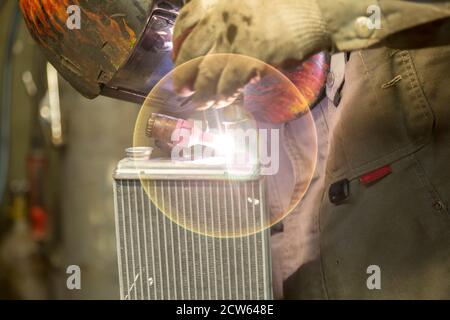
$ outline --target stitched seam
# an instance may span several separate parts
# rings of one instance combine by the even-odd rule
[[[420,105],[423,116],[428,120],[429,116],[425,109],[426,108],[430,111],[430,106],[420,85],[417,80],[418,76],[413,63],[411,55],[409,51],[405,51],[402,55],[402,61],[405,65],[407,70],[407,75],[410,81],[411,87],[415,93],[415,97],[419,100]]]
[[[442,211],[443,211],[448,214],[449,213],[447,204],[429,179],[427,175],[425,170],[420,161],[416,156],[415,154],[411,155],[416,165],[415,166],[415,171],[416,175],[419,179],[422,185],[427,191],[432,201],[438,201],[443,204],[443,206]]]
[[[373,167],[375,170],[378,166],[382,166],[384,164],[392,164],[402,160],[408,157],[412,154],[420,150],[428,144],[431,140],[429,139],[420,146],[416,148],[414,144],[421,139],[418,139],[413,142],[405,147],[386,154],[382,157],[378,159],[367,162],[362,164],[353,170],[353,174],[346,178],[350,179],[348,180],[353,180],[359,178],[360,174],[363,174],[366,170],[362,172],[361,168],[365,166]],[[401,156],[397,159],[393,160],[389,160],[389,158],[395,156],[396,152],[401,154],[405,152],[412,148],[409,152]],[[342,177],[346,175],[342,174],[337,177]],[[375,163],[379,163],[375,166],[374,165]]]
[[[286,149],[287,153],[292,165],[294,176],[294,188],[293,193],[294,197],[291,197],[290,203],[289,204],[289,208],[294,207],[292,206],[298,202],[296,197],[295,197],[299,192],[300,185],[298,180],[301,173],[299,169],[296,165],[297,161],[295,161],[299,159],[299,157],[295,155],[299,153],[297,152],[296,151],[296,141],[295,137],[290,129],[290,127],[289,127],[285,129],[286,141]]]
[[[393,156],[397,153],[402,153],[413,147],[414,147],[414,143],[418,141],[419,139],[412,143],[402,148],[392,151],[377,159],[362,163],[355,168],[350,168],[342,173],[336,175],[331,173],[331,175],[337,178],[342,177],[346,177],[350,180],[358,178],[360,173],[363,173],[361,169],[362,167],[369,166],[376,163],[381,163],[385,161],[389,158]],[[388,162],[393,163],[398,161],[423,148],[421,145],[418,149],[412,149],[409,153],[402,156],[398,159],[393,160]],[[378,165],[373,168],[376,169]],[[347,173],[351,174],[347,176]]]
[[[432,108],[425,91],[424,92],[424,87],[420,84],[419,77],[417,74],[417,71],[414,63],[414,59],[412,57],[410,52],[408,51],[407,53],[409,57],[410,64],[414,74],[414,80],[417,84],[417,88],[418,92],[417,97],[419,100],[423,100],[421,105],[423,113],[425,114],[428,119],[428,113],[423,109],[427,109],[430,113],[432,117],[431,122],[432,120],[432,129],[435,125],[435,117],[433,108]]]
[[[323,265],[324,265],[323,259],[322,246],[322,227],[320,222],[323,210],[323,207],[325,202],[323,200],[325,196],[327,189],[326,185],[322,193],[321,202],[317,216],[315,219],[317,222],[319,230],[319,262],[321,278],[322,289],[325,296],[325,299],[329,300],[330,296],[327,288],[328,288],[327,282]]]

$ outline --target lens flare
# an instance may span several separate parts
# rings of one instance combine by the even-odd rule
[[[217,65],[225,65],[232,55],[234,60],[241,59],[240,63],[260,64],[263,71],[257,80],[252,81],[242,90],[240,95],[226,107],[204,109],[192,95],[178,94],[174,88],[174,73],[190,73],[201,64],[203,58],[194,59],[178,67],[162,79],[152,90],[141,108],[136,122],[133,141],[133,147],[155,147],[155,140],[149,138],[148,132],[163,132],[167,137],[167,130],[149,129],[149,123],[171,123],[174,129],[179,128],[192,135],[182,139],[178,136],[162,143],[168,148],[159,155],[166,159],[155,157],[147,161],[154,164],[151,168],[161,166],[171,170],[142,170],[140,177],[141,183],[149,198],[162,213],[173,222],[193,232],[212,237],[229,238],[245,237],[269,228],[281,221],[300,204],[312,180],[317,158],[317,140],[315,124],[310,111],[311,102],[318,97],[320,91],[319,80],[313,83],[315,89],[299,87],[298,83],[306,84],[299,74],[317,78],[317,69],[308,74],[306,65],[293,74],[294,83],[286,74],[263,62],[247,56],[223,54],[208,55],[208,60],[217,59]],[[200,157],[191,156],[174,159],[174,151],[183,140],[182,151],[194,149],[200,145],[199,151]],[[155,121],[155,113],[174,117],[166,121]],[[293,122],[294,131],[284,124],[289,121]],[[157,141],[156,145],[160,146],[162,141]],[[196,141],[191,144],[185,141]],[[202,124],[197,128],[196,123]]]

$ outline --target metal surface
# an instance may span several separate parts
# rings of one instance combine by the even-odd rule
[[[174,24],[181,4],[176,1],[155,1],[150,18],[135,47],[133,52],[114,77],[102,87],[102,94],[110,97],[122,99],[138,103],[142,103],[146,98],[151,89],[168,73],[172,70],[173,64],[171,56],[172,48],[172,33]]]
[[[150,161],[137,161],[128,157],[120,161],[114,174],[114,179],[135,179],[182,180],[255,180],[259,179],[259,167],[256,163],[246,166],[242,166],[237,170],[233,170],[219,159],[216,161],[200,161],[196,162],[186,161],[177,161],[166,159],[162,159]]]
[[[181,119],[176,118],[161,114],[152,113],[148,121],[146,131],[146,137],[153,138],[157,140],[161,140],[167,143],[172,141],[172,134],[177,128],[178,123]]]
[[[218,180],[216,173],[207,174],[213,168],[203,168],[204,175],[197,175],[200,168],[194,165],[197,180],[190,180],[191,176],[182,174],[188,170],[188,165],[168,172],[161,172],[159,168],[170,165],[158,160],[135,162],[134,179],[130,169],[124,171],[124,160],[116,172],[114,186],[117,242],[119,261],[119,275],[122,299],[272,299],[270,250],[268,230],[248,236],[229,238],[210,237],[190,231],[168,219],[157,207],[147,195],[143,187],[155,189],[158,199],[168,199],[168,205],[181,214],[189,216],[200,214],[209,215],[212,224],[237,223],[250,223],[244,217],[262,226],[267,218],[265,203],[265,190],[263,181],[256,176],[249,177],[245,180],[231,182],[223,177]],[[145,168],[154,179],[150,180],[138,180],[139,173],[146,163]],[[248,199],[261,199],[257,202],[248,203]],[[234,218],[239,206],[239,219]],[[219,221],[212,217],[228,217]]]

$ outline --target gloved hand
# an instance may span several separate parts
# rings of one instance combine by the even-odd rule
[[[178,69],[174,74],[174,85],[179,92],[196,91],[195,98],[200,102],[215,101],[226,98],[234,94],[254,77],[264,73],[265,65],[253,59],[242,59],[237,56],[223,56],[218,59],[214,53],[231,53],[253,57],[275,66],[281,66],[295,62],[299,63],[311,55],[331,47],[331,38],[316,0],[191,0],[181,11],[175,25],[174,36],[174,58],[177,66],[197,57],[205,56],[184,68]]]

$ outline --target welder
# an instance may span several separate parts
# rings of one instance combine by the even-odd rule
[[[338,53],[329,77],[328,98],[335,107],[337,115],[331,127],[329,149],[323,172],[323,188],[318,188],[306,198],[318,200],[304,203],[302,210],[310,214],[310,233],[298,236],[299,230],[291,229],[285,221],[284,246],[298,248],[297,255],[312,250],[302,262],[292,249],[282,268],[293,274],[285,281],[284,294],[286,298],[370,299],[375,298],[397,299],[406,298],[450,298],[450,218],[448,208],[450,193],[450,172],[447,167],[450,154],[450,92],[450,38],[447,33],[450,25],[450,1],[346,0],[246,0],[192,0],[182,10],[175,26],[175,55],[177,66],[198,56],[206,55],[202,62],[187,73],[175,75],[179,91],[194,91],[199,100],[223,99],[245,84],[254,76],[264,72],[251,65],[241,65],[231,58],[226,66],[218,68],[207,54],[216,53],[232,53],[252,56],[273,65],[292,64],[322,50]],[[297,265],[294,273],[292,259]]]
[[[281,273],[280,282],[285,282],[278,295],[287,298],[341,299],[408,298],[450,298],[450,218],[448,208],[450,192],[450,172],[447,168],[450,154],[449,66],[450,50],[450,1],[354,0],[191,0],[181,10],[174,28],[174,59],[177,66],[201,56],[206,57],[187,73],[175,73],[175,83],[180,93],[193,92],[199,102],[217,102],[233,95],[253,78],[265,72],[256,65],[239,63],[239,59],[229,59],[226,65],[217,66],[210,53],[232,53],[254,57],[277,67],[294,66],[320,51],[333,52],[325,99],[313,110],[319,132],[319,157],[316,179],[301,205],[284,223],[284,230],[276,238]],[[172,67],[165,36],[172,27],[168,21],[181,5],[181,1],[117,1],[57,1],[19,0],[30,30],[56,68],[84,95],[91,97],[101,94],[142,102],[154,82]],[[81,30],[64,30],[68,4],[81,6]],[[286,124],[283,143],[293,146],[303,136],[293,119]],[[290,157],[293,167],[302,163],[301,151]],[[150,11],[156,7],[158,14],[147,26]]]

